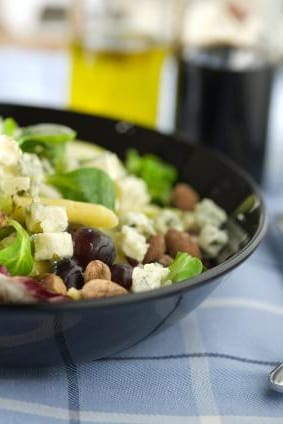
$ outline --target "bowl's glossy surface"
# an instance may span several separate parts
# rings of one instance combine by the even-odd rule
[[[242,262],[254,251],[264,236],[266,221],[265,209],[260,194],[251,180],[233,164],[203,148],[190,145],[152,131],[124,123],[71,112],[11,105],[0,105],[0,115],[13,117],[22,125],[50,122],[68,125],[77,130],[79,138],[89,141],[93,141],[123,156],[127,148],[134,147],[142,153],[152,152],[178,167],[181,180],[190,182],[202,195],[214,199],[232,218],[229,229],[232,242],[229,252],[226,248],[224,262],[203,274],[188,281],[147,293],[104,299],[95,301],[73,302],[62,304],[14,305],[4,305],[0,307],[0,360],[2,365],[21,366],[49,365],[59,363],[64,359],[69,365],[78,360],[91,360],[107,356],[131,346],[139,342],[159,329],[165,322],[170,324],[194,309],[221,281],[225,275]]]

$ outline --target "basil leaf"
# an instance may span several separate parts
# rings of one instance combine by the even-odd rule
[[[201,260],[197,257],[193,257],[186,253],[178,252],[175,259],[169,267],[170,272],[168,278],[168,280],[175,282],[179,282],[193,277],[202,273],[203,269],[203,265]]]
[[[67,143],[75,139],[76,135],[75,131],[65,126],[54,124],[40,124],[23,128],[18,140],[19,145],[24,152],[34,153],[38,155],[39,157],[48,159],[55,167],[57,172],[62,172],[65,167],[64,161]]]
[[[47,182],[57,188],[66,199],[103,205],[113,210],[115,206],[115,186],[113,181],[104,171],[97,168],[81,168],[67,173],[51,175],[47,177]]]
[[[176,182],[178,175],[176,168],[166,163],[156,156],[149,154],[142,156],[139,155],[137,151],[131,149],[127,153],[125,165],[129,173],[137,176],[143,179],[147,186],[150,195],[153,202],[161,205],[165,205],[169,203],[171,197],[172,185]]]
[[[68,142],[75,139],[76,135],[76,132],[70,128],[62,125],[52,124],[39,124],[31,126],[24,127],[18,140],[20,145],[22,146],[28,143],[39,141],[45,143],[63,143]]]
[[[15,237],[11,237],[9,241],[7,238],[8,245],[0,250],[0,264],[5,266],[12,275],[28,275],[31,273],[33,266],[33,260],[31,251],[31,247],[30,236],[18,222],[13,220],[8,220],[8,226],[12,226],[15,231]],[[4,239],[2,241],[5,246],[5,239]]]

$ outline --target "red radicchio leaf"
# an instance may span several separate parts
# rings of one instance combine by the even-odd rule
[[[17,277],[6,276],[6,275],[0,273],[0,302],[7,303],[27,303],[50,302],[57,302],[67,300],[70,298],[67,296],[62,296],[47,290],[41,286],[39,282],[29,277],[25,277],[21,276]]]
[[[41,286],[39,282],[31,278],[19,277],[18,278],[24,285],[26,289],[33,297],[39,301],[51,301],[55,302],[55,300],[59,302],[61,298],[61,300],[65,300],[69,299],[69,296],[59,295],[48,290],[42,286]]]
[[[4,275],[8,276],[10,275],[6,267],[2,265],[0,265],[0,274],[4,274]]]

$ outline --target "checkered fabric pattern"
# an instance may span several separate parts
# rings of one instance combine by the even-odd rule
[[[152,336],[138,345],[116,356],[90,363],[77,364],[72,361],[72,352],[66,357],[62,357],[62,364],[54,368],[45,369],[15,370],[0,368],[0,424],[46,424],[63,423],[78,424],[82,423],[111,424],[241,424],[283,423],[283,395],[269,390],[267,377],[270,371],[283,357],[283,340],[281,336],[283,317],[283,271],[282,258],[277,254],[273,238],[270,233],[256,253],[230,275],[214,293],[192,313],[173,326]],[[271,195],[265,197],[272,213],[278,208],[283,210],[283,196]]]

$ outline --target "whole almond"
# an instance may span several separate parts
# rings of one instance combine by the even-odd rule
[[[165,254],[166,247],[164,235],[160,234],[156,234],[156,235],[151,236],[148,240],[149,247],[146,254],[143,262],[146,263],[144,264],[158,261],[161,256]]]
[[[110,269],[107,264],[99,260],[92,260],[87,266],[84,273],[84,280],[86,284],[89,281],[98,279],[103,280],[111,280],[111,273]]]
[[[159,263],[165,267],[166,267],[170,266],[173,261],[173,258],[170,256],[165,254],[163,255],[159,258],[158,263]]]
[[[199,201],[199,196],[197,192],[190,186],[188,184],[182,183],[178,183],[175,187],[172,194],[172,203],[175,207],[184,211],[190,211],[194,209],[196,205]]]
[[[63,281],[58,275],[49,273],[50,274],[45,274],[41,276],[39,281],[42,286],[46,289],[55,293],[62,294],[60,295],[65,295],[67,294],[67,290],[66,286]]]
[[[128,293],[126,289],[119,285],[109,280],[96,279],[90,281],[85,284],[81,290],[81,295],[83,299],[90,299],[116,296],[123,295]]]
[[[199,247],[197,243],[188,233],[180,231],[173,229],[169,229],[165,236],[167,253],[174,258],[178,252],[185,252],[195,257],[201,257],[201,252]]]

